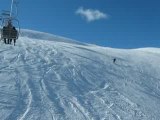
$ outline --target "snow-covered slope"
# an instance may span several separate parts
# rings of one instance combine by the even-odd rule
[[[71,40],[65,40],[65,38],[54,36],[27,30],[29,31],[23,31],[23,35],[18,39],[16,46],[10,45],[4,45],[1,41],[0,54],[0,119],[3,120],[156,120],[160,119],[160,63],[159,65],[160,57],[160,49],[156,48],[148,48],[128,50],[107,48],[98,46],[79,43]],[[113,62],[113,58],[117,58],[115,65]]]

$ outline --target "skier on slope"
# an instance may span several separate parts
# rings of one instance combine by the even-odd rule
[[[113,61],[114,64],[116,62],[116,58],[114,58]]]

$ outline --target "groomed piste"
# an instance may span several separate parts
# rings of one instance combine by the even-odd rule
[[[160,116],[160,67],[159,63],[160,59],[160,48],[123,49],[117,49],[76,42],[66,38],[60,37],[45,33],[28,30],[22,30],[22,33],[15,46],[9,44],[7,45],[0,41],[0,119],[3,120],[158,120]],[[113,63],[114,57],[117,60]]]

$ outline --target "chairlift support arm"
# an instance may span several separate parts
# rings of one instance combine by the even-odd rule
[[[10,12],[10,18],[12,15],[13,4],[14,0],[12,0]]]

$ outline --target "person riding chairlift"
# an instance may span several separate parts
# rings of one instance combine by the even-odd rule
[[[6,25],[6,27],[5,25],[3,29],[9,31],[13,29],[13,27],[11,21],[9,20]],[[6,44],[11,44],[12,41],[13,40],[8,38],[7,41],[5,37],[4,42]]]
[[[13,30],[15,33],[16,35],[17,33],[17,31],[15,27],[13,26],[11,21],[8,21],[8,24],[6,26],[5,25],[3,29]],[[11,44],[12,42],[12,39],[7,39],[7,41],[5,37],[4,42],[6,44]],[[14,42],[14,46],[16,42],[16,39],[13,40]]]
[[[13,27],[13,30],[15,33],[17,37],[17,31],[15,27]],[[15,37],[13,40],[14,42],[14,47],[15,45],[16,41]]]

